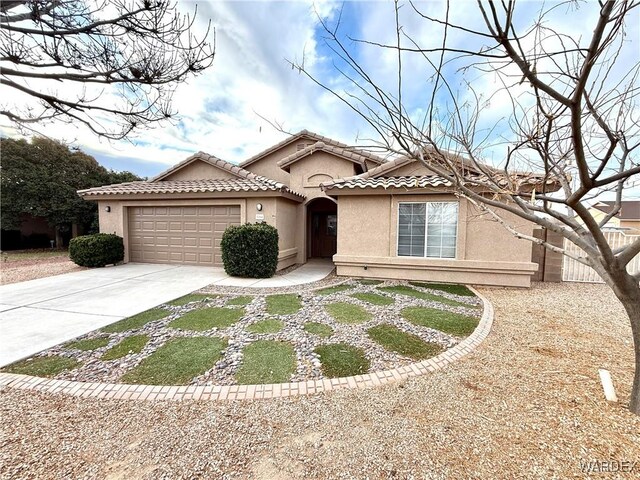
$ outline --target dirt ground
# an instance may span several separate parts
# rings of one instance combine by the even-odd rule
[[[593,474],[593,478],[637,478],[640,473],[640,419],[626,410],[632,377],[632,349],[630,329],[621,307],[604,285],[537,284],[530,290],[480,289],[495,305],[496,315],[493,331],[478,350],[442,371],[398,384],[357,391],[340,391],[306,397],[248,402],[214,403],[210,402],[154,403],[84,399],[6,389],[0,391],[0,478],[106,478],[110,479],[153,478],[478,478],[497,479],[536,478],[586,478],[580,462],[611,460],[637,462],[634,474]],[[616,404],[605,403],[598,377],[598,368],[610,369],[621,402]]]
[[[77,271],[85,269],[76,265],[70,261],[67,252],[35,252],[26,251],[22,252],[12,252],[4,253],[0,257],[0,285],[9,284]]]

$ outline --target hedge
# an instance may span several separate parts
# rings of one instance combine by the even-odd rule
[[[269,278],[275,274],[278,260],[278,233],[276,228],[263,222],[256,224],[246,224],[238,226],[231,226],[226,229],[221,240],[222,258],[225,271],[230,276],[254,278]]]
[[[80,236],[72,239],[69,245],[69,255],[71,260],[78,265],[92,268],[97,267],[103,267],[109,264],[116,264],[124,260],[124,247],[123,238],[113,234],[98,233],[96,234]]]

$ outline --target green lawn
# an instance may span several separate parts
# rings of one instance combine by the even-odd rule
[[[140,353],[149,340],[148,335],[136,335],[125,338],[120,342],[108,350],[102,355],[101,360],[106,361],[118,359],[123,357],[131,353]]]
[[[309,333],[317,335],[323,337],[330,337],[333,333],[333,329],[328,325],[322,323],[316,322],[309,322],[304,324],[304,330]]]
[[[357,282],[363,285],[378,285],[382,283],[382,280],[366,279],[361,279]]]
[[[477,318],[470,317],[455,313],[424,307],[409,307],[402,309],[401,313],[403,317],[414,324],[435,329],[456,336],[467,336],[473,332],[477,326],[479,321]]]
[[[88,351],[93,350],[104,347],[109,343],[110,339],[107,337],[98,337],[100,338],[95,338],[79,340],[67,343],[63,347],[70,349],[75,349],[83,351]]]
[[[315,351],[320,357],[323,374],[328,378],[332,378],[357,375],[367,373],[370,363],[363,350],[347,344],[341,343],[337,344],[323,345],[316,347]]]
[[[474,297],[476,295],[464,285],[454,284],[422,283],[424,282],[410,282],[410,284],[419,287],[442,291],[453,294],[464,296]]]
[[[314,293],[320,295],[330,295],[332,294],[341,292],[352,289],[353,287],[348,285],[342,284],[343,285],[339,285],[331,287],[320,289],[315,291]]]
[[[250,296],[240,296],[233,298],[229,299],[226,303],[226,305],[231,306],[244,306],[252,302],[254,297]]]
[[[1,370],[8,373],[12,373],[28,375],[40,377],[53,377],[65,371],[71,370],[78,367],[82,364],[76,359],[59,356],[50,356],[46,357],[37,357],[32,359],[28,359],[20,361],[2,368]]]
[[[360,306],[344,302],[337,302],[328,305],[325,307],[330,316],[340,323],[351,324],[363,323],[370,320],[372,318],[372,314]]]
[[[28,250],[18,251],[8,251],[2,252],[2,260],[8,263],[25,260],[29,260],[60,257],[63,258],[68,258],[68,250],[39,250],[35,249],[32,251]]]
[[[168,326],[174,328],[178,328],[183,330],[204,331],[214,328],[226,328],[232,325],[242,318],[244,314],[244,309],[232,309],[220,307],[208,307],[188,312],[170,322]]]
[[[242,364],[236,374],[236,379],[239,384],[257,384],[280,383],[289,382],[291,375],[296,371],[296,356],[294,348],[290,343],[280,341],[264,340],[259,340],[244,347]]]
[[[106,326],[100,330],[107,333],[118,333],[141,328],[146,324],[166,317],[170,315],[170,312],[161,308],[154,308],[141,313]]]
[[[227,345],[227,340],[213,337],[194,337],[190,338],[178,338],[170,340],[148,357],[138,365],[121,377],[121,382],[132,384],[165,385],[188,385],[194,377],[202,374],[213,367],[216,362],[221,358],[222,352]]]
[[[276,333],[282,330],[284,326],[283,322],[279,320],[273,319],[267,319],[255,323],[250,325],[246,328],[249,332],[260,334]]]
[[[420,291],[410,287],[402,285],[395,285],[397,286],[379,287],[379,290],[389,293],[399,294],[413,297],[415,298],[433,301],[452,306],[461,306],[474,308],[474,306],[437,295]]]
[[[442,351],[442,347],[436,343],[426,342],[416,335],[405,332],[390,324],[382,324],[368,329],[367,332],[370,338],[388,350],[393,351],[416,360],[420,360],[432,357],[436,355]]]
[[[356,293],[351,295],[352,297],[371,304],[381,306],[385,306],[393,304],[396,301],[390,297],[372,293]]]
[[[299,311],[302,307],[299,295],[293,294],[279,294],[277,295],[270,295],[266,297],[266,305],[267,313],[273,315],[286,315],[293,314]]]
[[[189,294],[182,297],[176,299],[168,303],[169,305],[176,306],[183,306],[189,303],[196,302],[200,302],[208,298],[216,298],[218,295],[198,294]]]

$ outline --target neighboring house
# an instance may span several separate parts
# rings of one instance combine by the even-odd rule
[[[634,201],[622,200],[620,209],[606,224],[607,227],[617,228],[629,230],[631,233],[636,234],[640,233],[640,201]],[[592,206],[589,211],[593,216],[596,221],[600,222],[605,216],[611,212],[615,205],[615,201],[599,201]]]
[[[305,130],[236,166],[200,151],[149,181],[127,183],[87,189],[78,192],[84,199],[99,201],[100,231],[122,235],[126,245],[125,262],[176,263],[221,265],[220,239],[229,225],[264,221],[276,227],[280,236],[278,270],[317,257],[332,258],[340,275],[527,287],[538,265],[531,262],[531,243],[516,238],[464,199],[456,197],[448,181],[435,175],[420,163],[405,159],[389,161]],[[525,234],[532,234],[533,225],[509,214],[509,222]]]

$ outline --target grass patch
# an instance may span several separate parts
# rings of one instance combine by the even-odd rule
[[[352,286],[346,285],[342,284],[344,285],[339,285],[331,287],[320,289],[315,291],[316,294],[323,295],[330,295],[336,293],[337,293],[348,290],[353,288]]]
[[[75,359],[59,356],[50,356],[46,357],[37,357],[32,359],[28,359],[17,362],[2,368],[2,372],[28,375],[40,377],[53,377],[65,371],[71,370],[78,367],[81,363]]]
[[[255,323],[247,327],[248,331],[253,333],[260,334],[276,333],[282,330],[284,326],[283,322],[279,320],[273,319],[267,319]]]
[[[218,295],[196,294],[189,294],[182,297],[176,299],[168,303],[168,305],[177,306],[183,306],[189,303],[202,301],[208,298],[216,298]]]
[[[2,252],[2,259],[8,263],[26,260],[54,258],[58,257],[63,258],[68,258],[68,251],[64,250],[52,250],[48,249],[44,250],[40,250],[34,249],[35,250],[13,251]]]
[[[122,376],[121,382],[135,384],[162,385],[186,385],[195,377],[210,369],[221,357],[223,351],[227,344],[227,340],[213,337],[193,337],[191,338],[179,338],[170,340],[148,357],[143,360],[139,365]]]
[[[93,338],[80,340],[71,342],[64,345],[65,348],[71,349],[75,349],[83,351],[88,351],[93,350],[104,347],[109,343],[110,339],[107,337],[100,337],[98,338]]]
[[[286,342],[267,340],[259,340],[250,344],[243,349],[243,360],[239,369],[236,374],[236,379],[239,384],[259,384],[278,383],[289,382],[291,375],[296,371],[296,356],[295,351],[292,345]]]
[[[226,302],[226,305],[231,306],[243,306],[247,305],[253,301],[253,297],[251,296],[240,296],[230,299]]]
[[[298,312],[302,307],[300,299],[296,294],[280,294],[278,295],[270,295],[266,297],[266,308],[268,314],[277,315],[289,315]]]
[[[442,291],[453,294],[462,296],[475,297],[475,294],[464,285],[454,284],[422,283],[424,282],[410,282],[410,284],[419,287]]]
[[[388,350],[393,351],[416,360],[426,359],[434,356],[441,352],[442,349],[440,345],[430,342],[426,342],[417,336],[403,331],[392,325],[388,324],[382,324],[367,330],[369,337],[374,341]]]
[[[380,290],[385,292],[404,295],[426,300],[433,301],[452,306],[456,306],[473,307],[473,305],[453,300],[437,295],[425,292],[419,291],[411,287],[403,285],[396,285],[398,286],[379,287]]]
[[[226,328],[232,325],[242,318],[244,314],[244,309],[231,309],[219,307],[212,307],[208,308],[204,308],[188,312],[185,314],[169,323],[169,327],[195,331],[205,331],[214,328]]]
[[[371,320],[372,316],[368,311],[358,305],[342,302],[337,302],[328,305],[325,307],[328,313],[339,323],[352,324],[362,323]]]
[[[382,280],[366,279],[361,279],[357,282],[363,285],[378,285],[382,283],[383,282]]]
[[[304,330],[309,333],[323,337],[330,337],[333,333],[333,329],[328,325],[322,323],[316,322],[309,322],[304,325]]]
[[[351,295],[351,297],[358,299],[365,302],[380,306],[385,306],[393,304],[396,301],[390,297],[372,293],[356,293]]]
[[[140,353],[149,340],[148,335],[136,335],[124,338],[121,342],[108,350],[102,355],[101,360],[106,361],[122,358],[130,353]]]
[[[164,318],[170,315],[170,312],[161,308],[154,308],[141,313],[106,326],[101,329],[102,332],[109,333],[119,333],[134,329],[138,329],[150,322]]]
[[[476,318],[470,317],[455,313],[424,307],[408,307],[401,310],[402,316],[409,321],[417,325],[432,328],[456,336],[466,336],[473,332],[480,321]]]
[[[370,363],[363,350],[347,344],[341,343],[335,344],[318,346],[314,351],[320,356],[323,374],[328,378],[332,378],[357,375],[366,373],[370,367]]]

